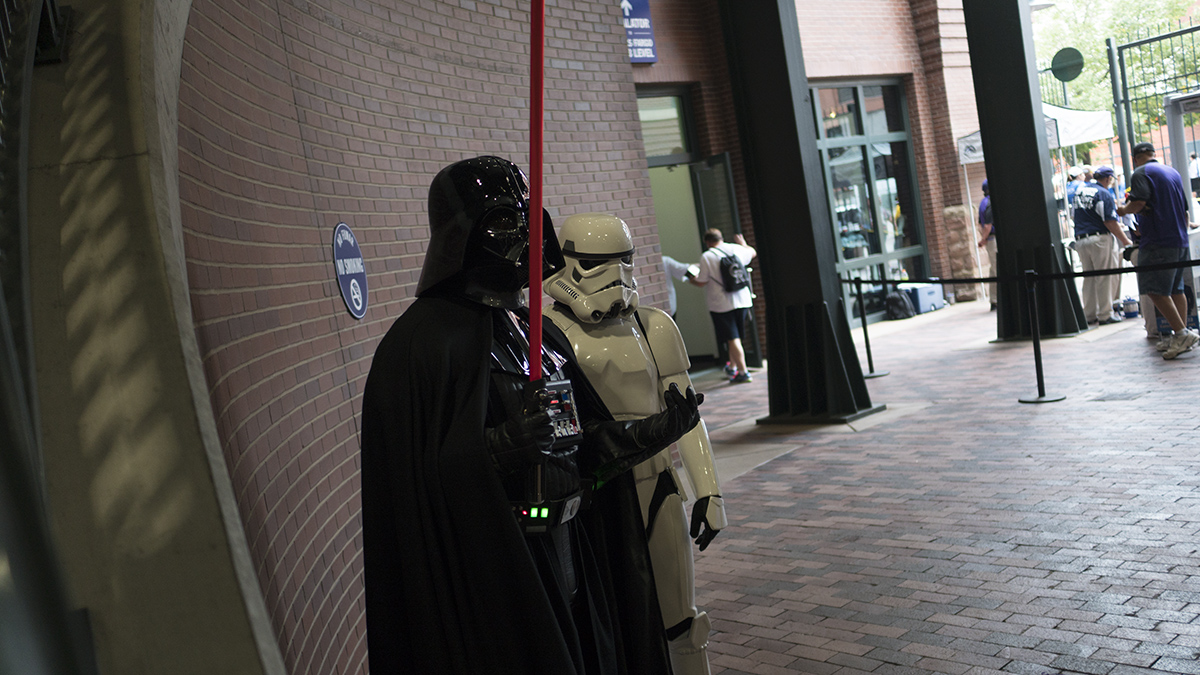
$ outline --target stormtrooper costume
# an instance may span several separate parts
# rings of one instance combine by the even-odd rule
[[[556,304],[545,314],[568,338],[581,368],[616,420],[635,420],[656,414],[664,409],[664,393],[672,386],[689,387],[687,350],[677,327],[666,312],[650,307],[638,308],[638,295],[633,274],[633,239],[624,221],[608,214],[579,214],[566,219],[558,235],[566,267],[547,279],[543,287]],[[685,499],[668,448],[632,469],[649,545],[654,577],[675,675],[705,675],[710,672],[706,652],[710,623],[706,614],[695,608],[693,558],[684,503]],[[702,421],[678,441],[679,452],[697,498],[692,515],[691,535],[703,549],[727,523],[707,430]]]
[[[630,467],[663,450],[698,423],[698,396],[672,390],[662,414],[635,422],[614,420],[582,374],[564,337],[547,322],[542,357],[547,380],[573,384],[572,400],[580,432],[561,445],[547,408],[535,404],[541,388],[528,388],[528,314],[521,305],[528,278],[528,197],[525,177],[511,161],[480,156],[445,167],[434,180],[429,195],[431,238],[414,303],[397,319],[377,348],[363,396],[361,451],[363,551],[368,653],[371,672],[383,675],[406,673],[540,675],[665,675],[671,670]],[[564,263],[547,216],[544,271],[554,273]],[[541,521],[535,524],[521,509],[536,501]],[[537,489],[530,491],[530,475],[541,475]]]

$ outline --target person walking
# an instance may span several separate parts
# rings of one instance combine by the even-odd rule
[[[1075,248],[1084,271],[1113,269],[1116,258],[1116,241],[1124,247],[1132,244],[1121,228],[1117,220],[1117,207],[1109,187],[1115,183],[1114,170],[1108,166],[1100,166],[1093,171],[1095,182],[1082,185],[1075,193],[1073,211]],[[1082,291],[1085,316],[1089,324],[1105,325],[1121,321],[1121,317],[1113,311],[1113,299],[1119,286],[1119,275],[1106,276],[1089,276],[1084,278]]]
[[[1137,214],[1139,234],[1138,267],[1184,262],[1190,259],[1188,245],[1188,199],[1181,176],[1175,169],[1161,164],[1156,159],[1156,152],[1153,144],[1142,142],[1133,146],[1132,153],[1135,170],[1131,178],[1129,201],[1117,210],[1118,215]],[[1140,292],[1149,296],[1155,308],[1167,321],[1172,331],[1171,337],[1163,342],[1163,358],[1169,360],[1193,348],[1200,339],[1200,334],[1186,327],[1188,305],[1183,282],[1184,267],[1174,269],[1137,271]]]
[[[749,284],[733,290],[727,288],[725,276],[722,270],[723,261],[729,256],[739,262],[743,268],[756,257],[756,250],[746,244],[744,237],[740,234],[734,234],[734,243],[725,242],[719,229],[713,228],[706,231],[703,238],[706,248],[698,264],[699,272],[694,278],[688,279],[691,284],[705,288],[707,306],[713,321],[717,339],[726,344],[732,369],[730,382],[735,384],[750,382],[752,378],[746,366],[744,350],[741,339],[747,312],[753,305],[753,296]]]

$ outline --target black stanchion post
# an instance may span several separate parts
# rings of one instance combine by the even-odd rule
[[[863,278],[857,277],[855,281],[857,301],[859,312],[860,321],[864,339],[864,345],[868,362],[869,372],[864,374],[864,378],[868,379],[880,377],[887,375],[889,371],[875,372],[869,338],[863,291]]]
[[[1036,294],[1037,286],[1037,273],[1033,270],[1026,270],[1025,274],[1027,301],[1033,344],[1038,393],[1037,398],[1023,398],[1018,400],[1022,403],[1044,403],[1062,401],[1066,396],[1046,397],[1040,346],[1040,327],[1037,306]]]

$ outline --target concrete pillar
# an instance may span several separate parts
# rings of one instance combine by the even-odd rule
[[[1045,132],[1028,2],[1024,0],[964,0],[963,7],[997,240],[999,276],[1020,277],[1028,268],[1043,274],[1060,273],[1070,270],[1063,247],[1051,179],[1053,174]],[[1075,285],[1071,280],[1040,283],[1037,299],[1041,335],[1046,336],[1073,335],[1088,328]],[[1023,282],[1000,284],[997,334],[999,339],[1024,339],[1033,335]]]
[[[195,343],[178,224],[176,111],[183,38],[190,2],[126,0],[80,0],[71,3],[74,13],[68,61],[35,69],[30,146],[30,246],[34,332],[50,521],[74,606],[87,610],[99,672],[183,675],[284,673],[246,545],[215,429]]]
[[[792,0],[749,3],[725,0],[719,2],[748,178],[750,203],[767,305],[769,416],[759,423],[791,423],[809,421],[847,421],[884,408],[871,404],[851,334],[835,268],[833,235],[817,147],[811,103],[801,50],[797,14]]]

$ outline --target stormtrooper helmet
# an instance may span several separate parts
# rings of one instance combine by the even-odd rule
[[[628,227],[624,221],[612,214],[586,213],[568,217],[559,230],[560,245],[565,261],[565,268],[547,279],[543,288],[552,299],[569,307],[580,322],[597,323],[605,319],[630,316],[638,306],[637,284],[633,276],[633,262],[634,244]]]

